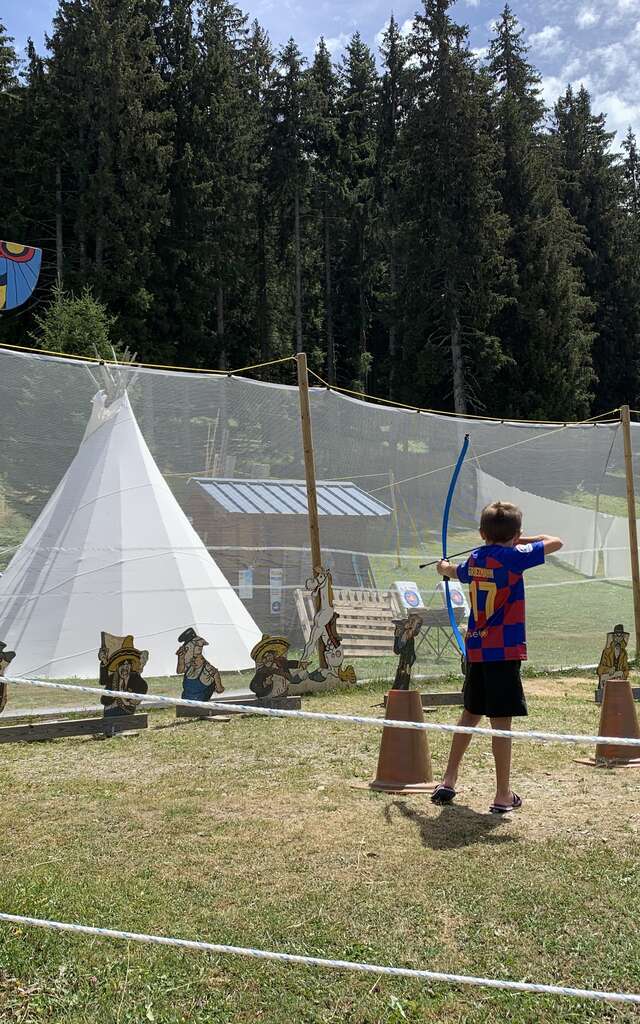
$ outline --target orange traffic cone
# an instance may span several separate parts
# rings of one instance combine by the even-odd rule
[[[631,685],[628,680],[611,678],[605,681],[598,736],[629,738],[640,738],[640,730]],[[616,766],[614,765],[640,766],[640,748],[603,743],[596,747],[595,763],[599,765]]]
[[[430,792],[434,789],[431,762],[426,732],[385,727],[382,736],[376,779],[368,785],[370,789],[389,793]],[[388,693],[385,718],[392,720],[423,723],[424,719],[420,692],[391,689]]]

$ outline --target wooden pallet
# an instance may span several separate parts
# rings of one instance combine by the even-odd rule
[[[44,741],[77,736],[100,735],[112,736],[121,733],[140,730],[148,728],[148,718],[146,714],[135,714],[126,716],[100,717],[31,723],[9,726],[0,728],[0,743]]]
[[[408,613],[399,609],[391,591],[354,588],[333,588],[334,608],[338,615],[337,627],[346,659],[357,657],[379,657],[393,655],[395,629],[394,620],[405,617]],[[416,610],[423,619],[424,625],[419,638],[424,634],[428,647],[437,652],[438,656],[445,651],[451,641],[455,644],[451,630],[447,610],[443,608]],[[315,609],[313,595],[302,589],[296,589],[295,596],[297,611],[305,639],[309,636]],[[458,625],[464,620],[464,610],[457,608],[455,612]],[[442,642],[431,643],[437,638]]]

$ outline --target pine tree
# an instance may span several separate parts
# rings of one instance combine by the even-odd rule
[[[291,38],[278,55],[278,73],[275,78],[270,98],[270,137],[271,163],[269,171],[274,196],[280,210],[280,249],[283,262],[289,262],[289,251],[293,250],[293,276],[292,287],[294,316],[293,321],[295,349],[299,353],[304,347],[302,279],[302,218],[307,196],[308,174],[303,135],[305,126],[306,88],[303,72],[304,61],[295,41]],[[286,321],[283,327],[286,338]]]
[[[4,229],[11,235],[9,240],[13,240],[12,232],[17,218],[14,211],[19,200],[19,192],[15,184],[16,157],[19,146],[18,124],[21,102],[18,74],[18,61],[12,38],[8,36],[4,25],[0,20],[0,120],[3,130],[3,159],[0,163],[0,202],[3,213],[3,219],[9,221]]]
[[[622,196],[622,225],[620,235],[620,245],[619,258],[622,280],[625,284],[624,292],[627,299],[624,320],[627,327],[629,341],[630,379],[627,394],[630,401],[637,405],[640,395],[640,301],[640,156],[635,135],[630,127],[622,144],[624,154]]]
[[[255,354],[260,361],[271,360],[273,353],[273,291],[277,290],[278,275],[273,242],[273,206],[269,175],[270,158],[270,100],[273,95],[274,75],[274,55],[267,32],[254,20],[245,50],[245,60],[246,128],[249,139],[252,193],[251,212],[251,226],[246,235],[246,261],[253,290],[253,332],[257,343]]]
[[[387,365],[387,385],[389,397],[394,397],[397,389],[396,379],[399,356],[398,326],[401,320],[398,307],[398,295],[400,272],[400,253],[399,238],[401,223],[401,160],[399,143],[406,117],[408,77],[407,72],[408,46],[393,15],[383,36],[381,51],[383,62],[379,132],[377,183],[386,252],[386,285],[382,287],[386,297],[384,316],[386,322],[388,347],[384,361]]]
[[[507,282],[508,301],[495,324],[508,360],[495,383],[495,402],[502,401],[504,414],[538,418],[566,418],[588,414],[592,376],[590,355],[591,335],[588,322],[590,305],[583,295],[582,276],[575,263],[583,244],[571,216],[559,200],[557,182],[549,167],[548,155],[540,131],[545,108],[540,97],[540,77],[527,60],[527,50],[516,18],[506,4],[489,49],[489,71],[495,86],[497,127],[503,150],[503,164],[499,187],[511,229],[506,248],[514,272]]]
[[[116,318],[109,314],[105,306],[94,297],[90,289],[87,285],[78,296],[65,292],[61,285],[55,284],[51,293],[51,300],[43,313],[35,316],[37,329],[30,334],[39,347],[48,350],[92,357],[97,353],[102,359],[112,359],[114,350],[112,346],[111,335]]]
[[[410,39],[413,66],[411,101],[403,138],[403,199],[405,275],[402,294],[405,316],[403,331],[405,393],[413,401],[431,400],[440,404],[452,393],[454,410],[463,414],[470,406],[482,407],[481,395],[500,369],[505,357],[493,326],[503,301],[504,253],[507,225],[496,184],[501,162],[501,147],[494,141],[489,79],[478,71],[467,44],[467,28],[455,24],[448,15],[453,0],[424,0],[424,12],[416,16]]]
[[[154,329],[164,351],[173,351],[173,362],[189,358],[197,365],[210,342],[209,330],[211,318],[210,282],[198,250],[198,238],[203,226],[198,213],[198,194],[199,171],[195,150],[199,140],[195,126],[196,112],[196,75],[198,56],[195,34],[193,5],[191,0],[171,0],[162,10],[158,31],[160,73],[165,84],[164,103],[174,118],[172,137],[172,158],[168,173],[169,208],[167,230],[160,236],[158,245],[160,272],[156,285],[157,294]],[[175,323],[181,325],[176,345],[175,338]]]
[[[168,201],[167,170],[171,154],[170,137],[171,113],[164,108],[164,85],[159,72],[158,46],[155,36],[160,0],[94,0],[90,5],[81,0],[61,0],[51,36],[49,61],[56,121],[64,135],[62,185],[69,202],[73,202],[73,238],[67,247],[75,264],[72,285],[92,284],[98,296],[112,309],[119,309],[118,328],[123,340],[150,356],[153,342],[149,330],[154,300],[152,288],[157,269],[157,239],[166,226]]]
[[[0,99],[3,111],[7,106],[7,94],[12,92],[18,85],[18,61],[13,38],[8,35],[5,25],[0,21]]]
[[[334,308],[334,255],[336,244],[336,237],[341,221],[341,203],[342,181],[340,170],[340,143],[338,106],[339,92],[339,83],[326,42],[321,38],[317,47],[313,64],[309,73],[309,87],[308,142],[312,162],[311,191],[319,216],[322,252],[322,265],[317,267],[323,279],[323,315],[325,331],[327,380],[335,384],[336,376],[335,319]]]
[[[248,33],[245,15],[229,0],[203,0],[199,12],[197,43],[200,57],[197,72],[198,85],[196,102],[198,114],[194,125],[198,141],[196,151],[200,172],[198,213],[204,225],[203,256],[210,277],[209,286],[215,293],[215,332],[218,366],[223,369],[228,365],[230,345],[227,330],[234,303],[231,292],[237,287],[238,260],[246,227],[248,152],[249,141],[245,128],[245,109],[243,87],[243,55]]]
[[[340,264],[340,313],[346,368],[350,371],[353,386],[362,389],[366,386],[371,367],[370,334],[377,281],[375,225],[377,217],[377,201],[375,181],[377,159],[379,96],[379,82],[373,55],[357,32],[349,42],[340,69],[341,86],[340,107],[341,167],[344,180],[346,232]]]
[[[623,226],[621,213],[622,179],[619,158],[610,150],[614,135],[606,130],[606,118],[592,112],[589,92],[582,86],[576,95],[570,86],[554,107],[553,134],[555,155],[561,177],[561,189],[564,203],[585,232],[587,246],[581,259],[588,295],[594,305],[594,328],[596,335],[593,347],[593,362],[596,375],[596,411],[603,411],[624,403],[630,393],[637,393],[638,383],[635,373],[635,322],[633,313],[634,299],[622,274],[621,259],[621,237]]]

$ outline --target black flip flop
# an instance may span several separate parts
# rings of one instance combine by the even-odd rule
[[[431,797],[431,802],[437,805],[442,806],[451,804],[457,794],[454,788],[441,784],[439,784],[434,791]]]
[[[489,809],[490,813],[499,815],[503,815],[509,813],[522,807],[523,801],[517,794],[513,793],[511,804],[506,805],[504,804],[492,804]]]

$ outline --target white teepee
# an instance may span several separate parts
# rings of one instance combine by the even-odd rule
[[[177,635],[190,626],[210,642],[205,655],[222,671],[251,667],[250,651],[262,633],[192,528],[160,472],[141,434],[125,391],[110,403],[104,390],[95,395],[91,420],[72,464],[0,580],[0,638],[17,651],[11,674],[55,678],[96,678],[98,671],[97,653],[102,629],[117,635],[133,634],[136,646],[150,651],[146,676],[176,674]]]

